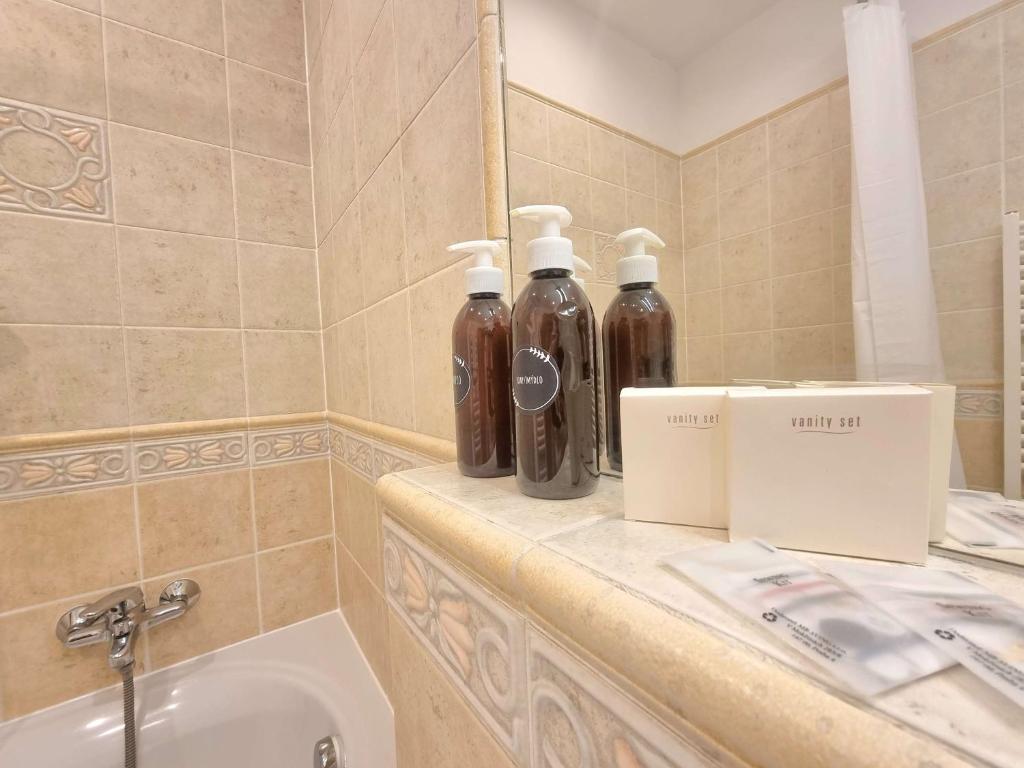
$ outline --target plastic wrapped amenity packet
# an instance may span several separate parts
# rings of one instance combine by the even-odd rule
[[[976,547],[1015,549],[1024,548],[1024,508],[1019,501],[1007,500],[996,494],[951,490],[947,505],[947,530],[949,535],[966,545]]]
[[[670,556],[662,561],[665,566],[689,578],[820,665],[854,692],[866,697],[877,694],[951,666],[953,660],[831,576],[757,539],[707,547]]]

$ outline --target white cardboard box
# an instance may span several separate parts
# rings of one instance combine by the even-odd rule
[[[755,391],[737,390],[729,394],[727,414],[728,438],[726,442],[727,468],[726,496],[730,515],[730,540],[758,538],[783,548],[919,563],[925,562],[929,535],[931,392],[914,386],[808,388]]]

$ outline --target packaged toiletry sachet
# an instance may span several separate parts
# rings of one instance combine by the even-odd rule
[[[690,579],[827,670],[850,690],[864,697],[878,694],[951,666],[952,659],[828,574],[758,539],[707,547],[663,558],[664,566]]]
[[[1000,691],[1019,705],[1024,706],[1024,608],[965,577],[948,571],[918,567],[837,563],[828,567],[831,573],[872,603],[910,627],[944,653],[949,655],[985,682]]]
[[[1010,549],[1024,549],[1024,506],[1019,501],[1007,500],[998,494],[981,492],[950,490],[947,505],[947,533],[967,546]]]

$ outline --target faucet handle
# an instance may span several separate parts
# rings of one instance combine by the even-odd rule
[[[56,627],[56,636],[65,647],[80,647],[103,642],[110,639],[112,635],[107,625],[94,622],[90,622],[83,618],[83,613],[88,606],[82,605],[73,608],[61,616]]]
[[[179,617],[195,605],[199,600],[201,593],[198,583],[189,579],[178,579],[168,584],[162,591],[159,598],[159,603],[156,607],[146,610],[141,617],[141,622],[144,627],[151,627]]]

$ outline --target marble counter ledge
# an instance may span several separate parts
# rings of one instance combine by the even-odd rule
[[[784,768],[852,766],[915,767],[990,765],[1009,768],[1024,764],[1024,712],[958,666],[865,702],[840,690],[816,665],[657,564],[661,556],[726,540],[725,531],[626,521],[622,519],[621,482],[604,476],[596,493],[585,499],[555,502],[530,499],[516,492],[514,478],[485,481],[461,477],[454,465],[437,465],[386,476],[376,486],[384,514],[422,540],[540,628],[571,643],[674,729],[694,728],[751,764]],[[1004,595],[1024,602],[1024,577],[934,555],[928,565],[964,573]],[[824,566],[833,558],[803,555]]]

